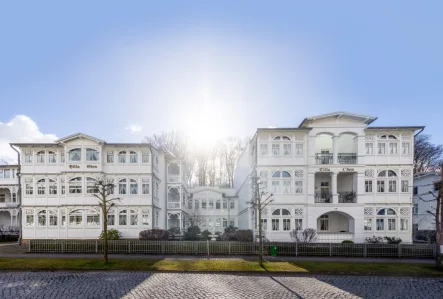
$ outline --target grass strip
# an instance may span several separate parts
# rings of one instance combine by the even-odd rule
[[[311,262],[307,261],[293,262],[265,262],[263,268],[259,266],[258,261],[236,260],[175,260],[171,259],[153,260],[119,259],[111,259],[107,265],[100,259],[64,258],[0,258],[0,270],[103,270],[149,271],[217,271],[221,272],[232,271],[265,272],[283,272],[313,274],[320,274],[387,275],[414,276],[443,276],[443,271],[435,269],[434,265],[424,264],[374,263],[330,262]]]

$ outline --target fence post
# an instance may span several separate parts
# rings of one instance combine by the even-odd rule
[[[161,243],[161,253],[164,254],[165,250],[165,246],[164,241],[160,241]]]
[[[198,249],[199,241],[195,242],[194,241],[194,246],[195,254],[198,255]]]
[[[297,258],[298,255],[298,242],[296,242],[295,245],[295,254]]]
[[[329,256],[332,257],[332,243],[329,243]]]
[[[436,258],[437,246],[439,246],[439,244],[435,243],[433,247],[433,258]]]
[[[231,242],[228,242],[228,255],[231,255]]]
[[[29,240],[28,243],[28,252],[31,252],[31,244],[32,240]]]
[[[367,245],[365,242],[363,245],[363,257],[367,258],[365,257],[367,257]]]
[[[131,251],[131,241],[128,241],[128,252],[130,255]]]
[[[209,244],[209,240],[207,240],[207,254],[209,257],[210,253]]]
[[[95,253],[98,254],[98,242],[96,239],[95,244]]]
[[[401,258],[402,256],[402,251],[401,244],[398,244],[398,257]]]
[[[65,241],[63,240],[61,240],[61,252],[64,253],[65,251]]]

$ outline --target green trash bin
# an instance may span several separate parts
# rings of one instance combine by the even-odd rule
[[[276,257],[277,255],[277,246],[272,246],[271,249],[271,256]]]

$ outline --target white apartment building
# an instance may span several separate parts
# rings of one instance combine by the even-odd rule
[[[18,182],[17,173],[18,165],[0,165],[0,226],[5,226],[10,227],[19,226],[18,219],[19,212],[18,193]]]
[[[297,128],[268,128],[258,129],[239,159],[234,181],[239,199],[239,214],[244,215],[239,221],[239,226],[246,226],[256,230],[258,214],[246,202],[251,199],[251,177],[257,174],[267,192],[273,194],[273,202],[264,209],[262,219],[266,238],[272,241],[291,241],[289,232],[294,229],[312,228],[317,230],[319,242],[339,242],[343,240],[350,240],[363,243],[366,237],[375,236],[392,236],[399,237],[405,242],[412,242],[412,196],[414,136],[425,128],[421,126],[389,127],[369,127],[378,118],[370,116],[343,112],[338,112],[305,118]]]
[[[434,172],[428,172],[426,173],[419,173],[415,174],[414,178],[413,201],[413,224],[414,230],[423,231],[432,231],[436,229],[435,217],[427,212],[429,211],[435,214],[436,208],[436,201],[432,194],[428,193],[431,192],[437,195],[439,191],[438,191],[440,179],[440,173]]]
[[[139,231],[154,228],[166,228],[172,225],[182,227],[186,216],[184,205],[187,194],[180,163],[174,160],[173,155],[156,149],[145,143],[109,143],[97,138],[79,133],[58,140],[52,143],[20,143],[10,144],[21,151],[21,178],[22,192],[21,203],[23,239],[44,238],[98,238],[102,230],[103,216],[98,205],[98,200],[93,195],[95,181],[105,179],[116,186],[112,196],[120,199],[109,213],[107,221],[110,229],[115,228],[122,232],[122,238],[138,238]]]

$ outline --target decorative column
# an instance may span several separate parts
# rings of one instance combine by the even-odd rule
[[[332,173],[331,176],[331,191],[333,198],[333,203],[338,203],[337,185],[337,175],[336,173]]]
[[[337,164],[338,163],[338,159],[337,156],[338,158],[337,147],[337,142],[338,136],[333,136],[332,139],[332,144],[333,160],[333,164]]]

